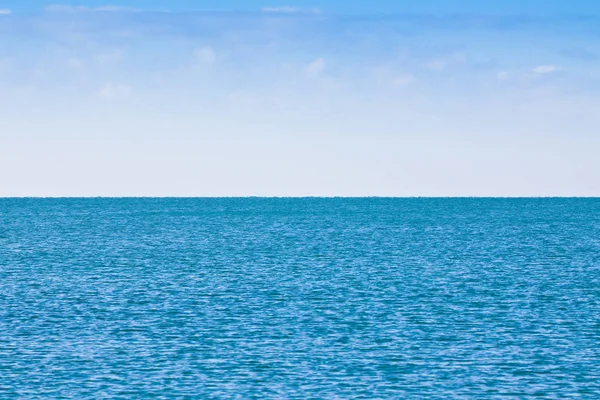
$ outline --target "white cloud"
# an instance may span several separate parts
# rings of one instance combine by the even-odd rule
[[[406,75],[401,75],[397,76],[392,79],[392,84],[395,86],[405,86],[409,85],[415,81],[415,77],[411,74],[404,74]]]
[[[13,59],[7,58],[0,58],[0,74],[3,73],[5,73],[11,71],[13,68],[13,63],[14,63]]]
[[[268,13],[286,13],[290,14],[299,13],[318,14],[321,13],[321,10],[316,8],[310,9],[304,9],[296,7],[286,6],[280,7],[266,7],[262,9],[263,12]]]
[[[434,71],[440,71],[444,70],[447,66],[447,62],[443,60],[435,60],[428,62],[426,65],[427,68]]]
[[[72,68],[76,69],[80,69],[84,67],[84,63],[81,59],[77,58],[71,58],[67,60],[67,64]]]
[[[113,6],[88,7],[84,6],[74,6],[68,5],[54,4],[46,7],[45,10],[48,12],[66,12],[70,13],[79,12],[139,12],[144,11],[136,8]]]
[[[12,13],[13,12],[9,9],[0,9],[0,15],[11,15]]]
[[[98,93],[100,97],[106,100],[116,99],[125,97],[129,96],[132,90],[130,86],[122,84],[107,83],[102,87]]]
[[[430,70],[439,72],[455,66],[467,64],[468,61],[466,56],[461,53],[456,53],[440,58],[431,60],[425,64],[425,67]]]
[[[200,63],[206,65],[212,65],[216,63],[217,59],[217,55],[215,51],[212,47],[207,46],[197,49],[195,52],[195,59]]]
[[[326,68],[326,63],[324,59],[322,58],[318,58],[306,66],[305,71],[307,76],[313,78],[319,76]]]
[[[283,7],[266,7],[262,9],[263,12],[274,13],[296,13],[301,12],[301,8],[285,6]]]
[[[94,54],[93,58],[96,64],[104,66],[114,66],[120,64],[123,60],[125,56],[124,50],[120,49],[116,49],[112,50]]]
[[[556,66],[552,65],[542,65],[535,67],[533,70],[534,73],[539,74],[546,74],[556,72],[560,70],[560,68]]]
[[[384,65],[375,67],[370,70],[372,76],[376,82],[380,85],[385,88],[394,87],[402,87],[407,86],[413,83],[417,80],[415,76],[412,73],[399,71],[393,65]]]

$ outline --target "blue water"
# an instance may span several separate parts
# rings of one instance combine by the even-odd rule
[[[537,396],[548,398],[600,398],[600,199],[49,199],[0,199],[0,399],[72,398],[221,398],[225,399],[276,398],[520,398]]]

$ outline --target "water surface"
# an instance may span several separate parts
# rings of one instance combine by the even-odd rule
[[[508,398],[536,396],[551,398],[600,398],[600,199],[0,199],[0,398],[240,398]]]

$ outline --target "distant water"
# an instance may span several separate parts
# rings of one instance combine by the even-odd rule
[[[497,397],[600,398],[600,199],[68,199],[62,200],[0,199],[0,399],[72,398],[290,398],[492,398]]]

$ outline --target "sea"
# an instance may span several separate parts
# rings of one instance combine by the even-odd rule
[[[600,199],[410,198],[219,198],[27,199],[0,199],[0,399],[387,399],[600,398]]]

